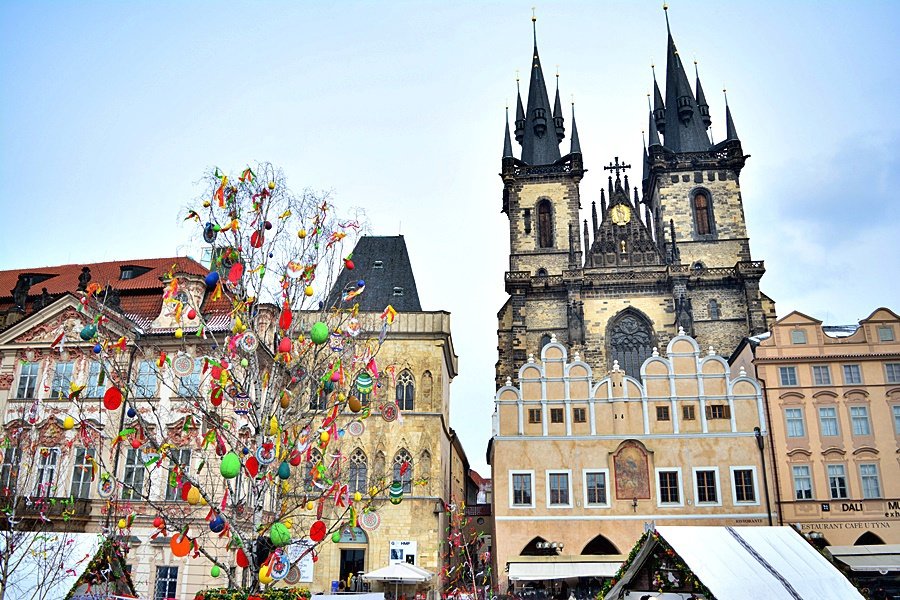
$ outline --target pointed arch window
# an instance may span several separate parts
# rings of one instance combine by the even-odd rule
[[[714,299],[710,299],[708,305],[709,318],[712,320],[720,320],[720,308],[717,301]]]
[[[396,388],[396,400],[398,407],[402,410],[413,410],[415,394],[415,387],[413,377],[409,370],[403,370],[397,379]]]
[[[652,355],[652,349],[655,344],[653,330],[649,321],[644,315],[635,310],[628,309],[616,316],[609,326],[607,333],[609,365],[613,366],[614,361],[618,361],[619,366],[627,375],[639,379],[641,367],[646,359]]]
[[[356,449],[351,455],[349,460],[348,483],[349,492],[353,493],[357,492],[365,493],[367,489],[368,465],[367,458],[364,452],[360,449]]]
[[[553,248],[553,227],[552,208],[550,200],[544,199],[538,203],[538,246],[541,248]]]
[[[401,449],[396,454],[393,461],[393,480],[401,482],[404,493],[411,493],[413,466],[412,458],[409,452],[405,449]]]
[[[709,194],[703,190],[699,190],[694,192],[692,201],[695,229],[696,234],[700,236],[713,235],[713,222],[712,203]]]

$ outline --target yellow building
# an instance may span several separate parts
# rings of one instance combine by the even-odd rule
[[[774,487],[784,524],[796,524],[821,546],[900,544],[900,465],[897,460],[900,435],[900,317],[889,309],[879,308],[856,326],[842,327],[823,326],[821,321],[795,311],[777,321],[769,334],[746,340],[732,358],[733,368],[750,370],[751,360],[756,368],[756,376],[765,387],[776,475]]]
[[[492,467],[495,526],[495,565],[503,589],[508,582],[581,578],[581,585],[590,585],[590,577],[611,576],[647,525],[706,525],[769,524],[770,510],[759,442],[766,431],[761,387],[747,374],[731,377],[727,361],[682,332],[669,342],[664,355],[655,351],[640,367],[640,380],[626,375],[615,362],[612,371],[599,377],[577,353],[570,357],[565,347],[554,339],[543,348],[539,359],[532,356],[520,367],[517,381],[508,380],[495,396],[494,433],[488,456]]]

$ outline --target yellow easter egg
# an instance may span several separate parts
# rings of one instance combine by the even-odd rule
[[[63,420],[63,428],[66,430],[70,430],[74,428],[75,424],[75,423],[74,419],[70,416],[66,416]]]
[[[313,501],[308,501],[306,505],[307,510],[313,510],[315,507],[315,505]]]
[[[354,501],[356,502],[360,502],[362,499],[362,494],[358,491],[354,493]]]
[[[259,576],[259,580],[263,585],[267,585],[271,583],[273,579],[271,575],[271,569],[268,565],[264,565],[260,567]]]
[[[314,294],[314,290],[312,286],[306,286],[304,292],[307,297],[311,296]]]
[[[320,434],[320,440],[322,444],[326,444],[329,440],[330,438],[330,434],[326,431],[322,431]]]
[[[183,338],[183,331],[181,328],[177,328],[174,333],[175,337],[175,338],[179,339]]]
[[[192,486],[188,492],[187,497],[187,502],[191,505],[196,505],[200,502],[201,498],[200,492],[198,488]]]
[[[118,521],[118,528],[123,530],[127,528],[127,523],[126,519],[123,518]]]
[[[300,239],[304,239],[306,237],[307,233],[305,229],[302,229],[298,231],[298,236]]]
[[[274,181],[270,181],[268,184],[268,189],[270,190],[274,190],[276,186],[276,184]]]

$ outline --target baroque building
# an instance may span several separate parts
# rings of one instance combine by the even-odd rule
[[[510,297],[498,313],[497,387],[514,375],[529,353],[537,352],[553,335],[597,370],[607,370],[616,362],[633,378],[654,347],[663,347],[682,328],[703,346],[711,345],[730,353],[745,336],[764,332],[774,316],[774,304],[759,290],[765,264],[751,256],[739,179],[746,160],[729,107],[725,107],[726,139],[713,144],[708,131],[713,119],[698,75],[693,89],[670,31],[667,40],[665,97],[653,77],[654,100],[649,113],[650,134],[644,152],[641,185],[632,187],[619,157],[602,169],[611,171],[599,202],[591,201],[591,220],[580,221],[580,183],[586,172],[573,107],[568,154],[560,153],[566,130],[558,85],[551,105],[535,40],[526,106],[518,93],[513,136],[507,123],[504,138],[501,177],[503,181],[502,210],[509,219],[510,256],[504,284]],[[522,147],[519,157],[514,156],[512,138]]]

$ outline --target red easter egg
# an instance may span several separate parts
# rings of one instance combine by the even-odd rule
[[[162,517],[158,516],[154,518],[153,523],[154,527],[158,528],[162,528],[164,525],[164,521]]]
[[[131,440],[131,444],[132,448],[136,449],[140,448],[142,444],[140,440],[136,438],[135,438]]]
[[[299,466],[302,461],[302,455],[298,450],[293,450],[290,455],[289,462],[291,466]]]
[[[211,375],[212,379],[217,381],[221,378],[222,370],[221,366],[216,365],[211,368]]]
[[[228,281],[233,284],[237,284],[241,280],[243,273],[244,268],[242,263],[237,262],[232,265],[229,271],[228,277]]]
[[[173,555],[180,558],[187,556],[190,552],[192,545],[192,541],[185,535],[177,534],[170,539],[170,547]]]
[[[316,520],[311,527],[309,536],[311,540],[315,542],[319,542],[323,540],[327,532],[327,527],[323,521],[319,520]]]
[[[192,320],[196,318],[197,314],[196,310],[192,308],[188,311],[187,315],[188,319]]]
[[[348,270],[352,270],[356,267],[355,266],[352,260],[348,259],[344,259],[345,265],[345,266]]]
[[[251,236],[250,243],[253,248],[259,248],[263,245],[264,241],[264,236],[262,231],[258,230],[253,232]]]
[[[239,567],[244,568],[249,567],[249,562],[248,558],[243,549],[238,548],[236,555],[236,562]]]
[[[216,407],[221,405],[223,401],[224,394],[224,390],[219,386],[214,386],[211,391],[210,400],[211,404]]]
[[[103,402],[106,409],[111,411],[116,410],[121,406],[123,400],[121,391],[117,387],[112,387],[107,389],[104,395]]]
[[[258,473],[259,469],[259,465],[258,461],[255,456],[250,456],[245,463],[246,468],[248,472],[252,477],[256,477]]]
[[[289,337],[283,337],[279,342],[278,349],[280,353],[290,353],[292,347],[292,343]]]
[[[285,302],[283,306],[282,311],[279,318],[279,327],[283,330],[287,330],[290,326],[292,322],[292,312],[288,302]]]

